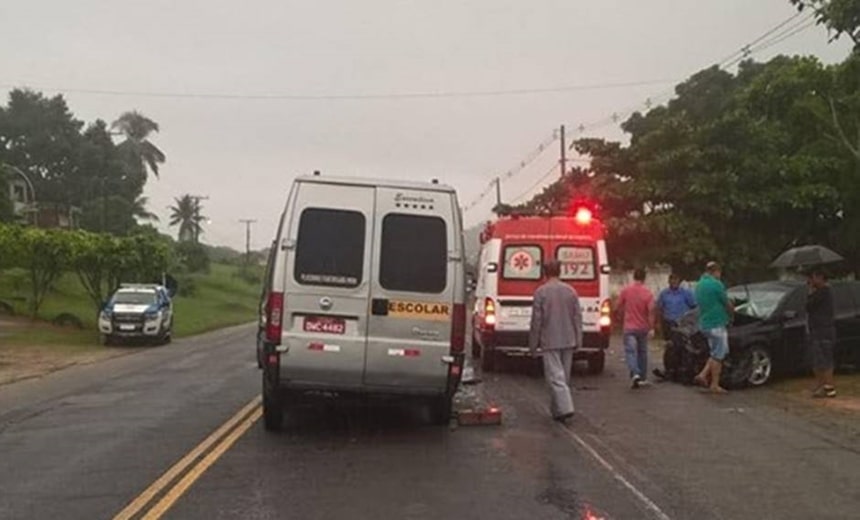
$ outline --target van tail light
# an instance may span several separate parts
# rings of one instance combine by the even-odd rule
[[[609,299],[603,301],[600,307],[600,313],[599,324],[601,328],[607,328],[611,326],[611,304]]]
[[[453,310],[453,317],[451,333],[451,354],[458,354],[464,352],[465,348],[466,334],[466,309],[464,304],[455,304]]]
[[[484,322],[486,326],[490,327],[494,327],[496,323],[496,309],[495,302],[490,298],[486,298],[484,308]]]
[[[270,344],[277,345],[281,345],[284,305],[284,297],[283,293],[277,292],[270,292],[268,298],[266,308],[267,312],[266,339]]]

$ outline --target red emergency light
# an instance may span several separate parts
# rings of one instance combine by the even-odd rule
[[[589,226],[595,218],[597,213],[597,205],[592,201],[583,197],[578,197],[571,201],[570,205],[568,207],[568,215],[573,217],[576,223],[582,226]]]

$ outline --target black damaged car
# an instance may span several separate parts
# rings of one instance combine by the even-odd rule
[[[729,328],[730,353],[725,362],[721,383],[726,387],[763,386],[774,377],[800,374],[810,371],[810,362],[806,345],[806,317],[805,308],[807,289],[805,283],[794,281],[773,281],[732,287],[727,291],[736,308],[734,319]],[[697,327],[697,314],[695,310],[687,314],[672,331],[664,355],[664,372],[657,374],[662,377],[689,384],[708,359],[708,348],[705,339]],[[837,333],[836,366],[850,365],[860,369],[860,282],[831,282],[834,295]]]

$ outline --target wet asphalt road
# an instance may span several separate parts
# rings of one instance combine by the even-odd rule
[[[296,415],[289,430],[280,434],[265,433],[259,420],[251,425],[169,508],[164,518],[335,518],[597,518],[633,519],[860,518],[860,439],[784,411],[761,391],[738,392],[726,397],[703,396],[693,389],[664,384],[637,391],[628,389],[616,351],[604,376],[575,378],[577,416],[567,430],[547,420],[542,380],[512,371],[491,376],[473,390],[504,410],[504,426],[447,428],[431,426],[422,407],[384,405],[308,407]],[[0,518],[111,518],[258,394],[259,374],[253,361],[253,329],[240,327],[88,366],[72,368],[42,379],[0,387]],[[142,511],[147,510],[192,469],[174,479]]]

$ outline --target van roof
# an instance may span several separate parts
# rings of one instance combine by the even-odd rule
[[[399,180],[336,176],[334,177],[318,175],[306,175],[295,178],[297,182],[304,182],[322,184],[333,184],[359,186],[384,187],[389,188],[410,190],[431,191],[450,193],[454,193],[455,189],[447,184],[436,184],[429,182],[403,181]]]

